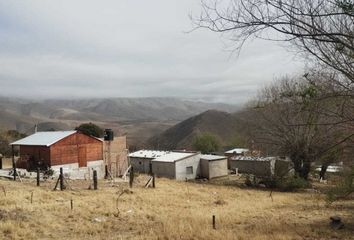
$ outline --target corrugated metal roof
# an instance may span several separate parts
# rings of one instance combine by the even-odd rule
[[[276,157],[262,157],[246,156],[236,156],[234,157],[233,157],[229,160],[237,160],[254,161],[268,161],[275,160],[278,158]]]
[[[168,153],[153,160],[151,161],[166,162],[175,162],[182,159],[198,154],[199,153],[193,152],[168,152]]]
[[[142,158],[149,158],[153,159],[164,155],[169,152],[166,151],[150,150],[140,150],[129,154],[129,157]]]
[[[200,158],[202,159],[211,161],[216,160],[220,160],[228,158],[226,156],[210,155],[206,155],[202,154]]]
[[[41,146],[49,146],[59,141],[64,138],[73,134],[77,132],[75,131],[51,131],[47,132],[38,132],[27,137],[14,142],[9,145],[22,145]]]
[[[234,153],[239,154],[246,152],[247,152],[250,150],[246,148],[234,148],[236,149],[232,149],[225,152],[226,154],[230,154]]]

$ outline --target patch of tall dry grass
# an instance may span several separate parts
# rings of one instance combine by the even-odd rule
[[[55,181],[50,181],[37,188],[34,182],[27,181],[23,183],[4,180],[0,180],[0,239],[225,239],[354,239],[354,233],[351,228],[352,218],[353,201],[339,202],[332,206],[326,206],[323,196],[312,193],[284,193],[274,192],[271,199],[268,191],[250,190],[233,187],[181,182],[159,178],[156,183],[157,189],[144,189],[144,176],[139,176],[132,191],[124,190],[129,188],[127,183],[122,183],[112,187],[109,182],[100,181],[98,191],[86,190],[90,183],[83,181],[70,181],[73,190],[57,191],[52,191]],[[329,219],[330,215],[340,215],[347,224],[346,229],[333,231],[329,226]],[[212,215],[216,215],[216,229],[212,229]],[[73,198],[73,211],[69,204]],[[5,186],[6,196],[2,190],[1,186]],[[33,198],[31,204],[31,192],[33,192]]]

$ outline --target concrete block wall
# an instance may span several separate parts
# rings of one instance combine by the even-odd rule
[[[159,177],[164,177],[174,179],[176,175],[175,174],[175,163],[173,162],[164,162],[152,161],[152,170],[154,174]]]
[[[206,165],[207,164],[208,165],[207,172],[205,172],[201,171],[201,176],[210,179],[217,177],[225,176],[228,175],[227,160],[228,159],[222,159],[224,160],[207,161]],[[204,161],[206,160],[201,159],[201,168],[202,166]],[[204,164],[205,166],[205,163]]]
[[[200,163],[199,165],[200,159],[200,155],[199,154],[180,160],[176,162],[175,161],[176,174],[175,176],[176,180],[196,179],[198,175],[199,177],[200,175]],[[187,167],[192,167],[193,171],[193,173],[189,174],[187,172]]]
[[[130,161],[131,165],[134,169],[135,172],[144,173],[148,174],[150,171],[150,164],[152,159],[144,158],[140,158],[130,157]]]
[[[128,167],[128,153],[126,141],[126,136],[121,136],[117,137],[114,137],[114,141],[104,141],[103,146],[103,153],[105,164],[110,165],[109,168],[111,170],[111,174],[118,176],[120,176],[125,172]]]
[[[272,170],[272,161],[267,161],[247,160],[232,160],[231,158],[230,163],[230,167],[231,169],[235,169],[237,168],[239,173],[242,173],[253,174],[257,176],[261,176],[266,177],[272,176],[274,172]]]
[[[210,179],[209,176],[210,176],[209,171],[209,161],[204,159],[200,159],[200,175],[201,177]]]
[[[54,171],[54,177],[59,177],[61,166],[63,169],[64,175],[66,178],[73,179],[92,179],[93,174],[93,170],[96,170],[98,179],[103,179],[105,174],[104,160],[98,160],[96,161],[88,161],[87,163],[87,167],[79,167],[78,163],[67,164],[61,165],[56,165],[51,167]]]
[[[287,174],[292,167],[292,165],[290,161],[278,159],[274,157],[274,158],[267,160],[255,160],[257,159],[249,160],[239,160],[231,159],[230,162],[230,169],[235,169],[237,168],[239,173],[253,174],[257,176],[263,177],[278,176],[283,176]]]

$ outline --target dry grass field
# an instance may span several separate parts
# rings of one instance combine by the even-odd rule
[[[138,176],[136,180],[134,187],[130,190],[126,182],[113,185],[108,181],[99,181],[99,190],[88,190],[89,182],[83,181],[69,181],[71,189],[63,191],[53,191],[54,180],[47,181],[37,188],[34,180],[25,180],[23,183],[0,179],[0,239],[184,239],[327,239],[354,239],[353,215],[354,201],[341,201],[327,207],[323,196],[317,193],[287,193],[273,192],[271,199],[268,191],[241,188],[233,186],[224,186],[201,183],[180,182],[158,178],[155,189],[144,189],[146,176]],[[333,215],[340,215],[347,227],[340,230],[332,230],[329,226],[329,218]],[[212,215],[216,215],[216,229],[212,229]],[[71,210],[71,198],[73,202],[73,210]],[[124,192],[120,197],[117,204],[118,195]]]

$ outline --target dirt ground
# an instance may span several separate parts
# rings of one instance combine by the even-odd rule
[[[56,180],[49,180],[42,182],[40,187],[36,187],[35,180],[28,180],[24,179],[22,183],[8,180],[0,179],[0,239],[246,239],[354,239],[354,200],[336,202],[335,204],[327,205],[322,194],[314,192],[284,193],[280,192],[273,192],[271,198],[269,191],[211,184],[207,182],[198,183],[182,182],[160,178],[156,179],[156,188],[145,189],[144,185],[149,178],[144,175],[139,175],[136,179],[132,190],[126,182],[114,183],[105,180],[99,181],[99,190],[89,190],[90,181],[68,181],[66,191],[52,191]],[[329,217],[335,215],[340,216],[345,224],[344,229],[334,230],[329,225]],[[212,229],[212,215],[216,217],[216,229]]]

